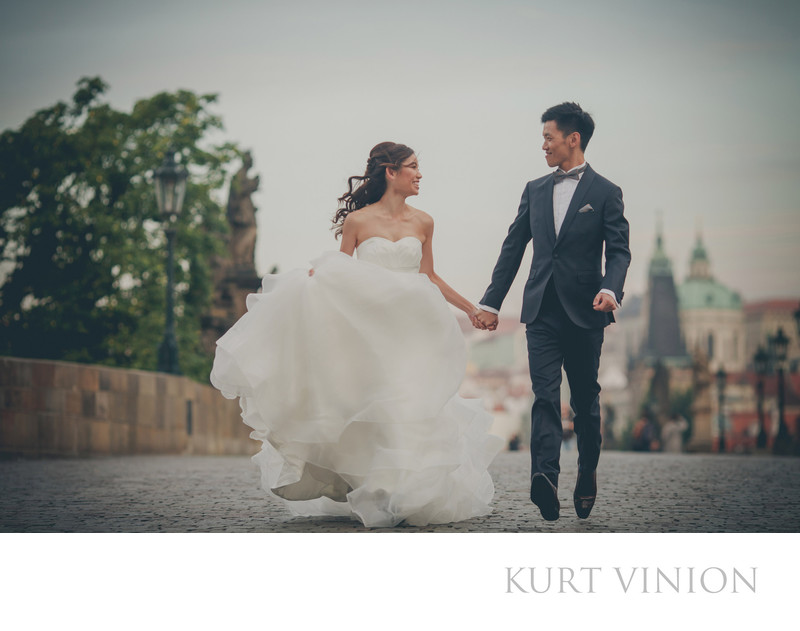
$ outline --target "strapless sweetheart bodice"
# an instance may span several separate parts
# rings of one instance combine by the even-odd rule
[[[418,238],[411,236],[407,236],[396,241],[392,241],[383,237],[370,237],[358,245],[356,249],[359,260],[370,262],[390,270],[409,273],[419,273],[422,256],[422,244]]]

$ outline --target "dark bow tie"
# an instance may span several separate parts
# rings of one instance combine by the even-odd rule
[[[583,165],[583,166],[577,169],[567,172],[560,168],[557,169],[553,174],[555,183],[558,183],[567,178],[570,178],[578,180],[579,179],[579,175],[585,171],[587,165]]]

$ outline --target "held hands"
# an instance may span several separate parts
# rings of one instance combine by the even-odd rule
[[[498,322],[498,315],[476,308],[469,317],[474,327],[479,329],[492,331],[496,330]]]
[[[469,315],[470,320],[474,327],[481,330],[487,330],[492,331],[496,330],[499,320],[498,315],[483,310],[479,308],[475,308]],[[608,294],[603,292],[599,292],[593,302],[593,309],[597,311],[606,312],[610,312],[616,310],[617,306],[613,298]]]
[[[614,299],[610,295],[603,292],[598,293],[593,302],[593,307],[594,311],[609,312],[613,311],[617,308]]]

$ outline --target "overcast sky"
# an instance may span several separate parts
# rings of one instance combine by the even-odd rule
[[[567,3],[510,1],[283,2],[273,1],[31,1],[4,4],[0,32],[0,129],[16,128],[35,110],[71,96],[78,78],[99,75],[111,86],[108,97],[114,107],[129,109],[135,100],[180,88],[221,94],[217,109],[226,124],[225,137],[251,149],[262,186],[253,199],[259,209],[258,270],[303,266],[322,251],[337,248],[328,224],[349,175],[362,173],[370,147],[384,139],[405,143],[417,150],[423,174],[422,193],[410,202],[431,214],[436,222],[434,249],[438,274],[475,302],[482,295],[525,183],[548,172],[542,155],[540,114],[552,104],[573,99],[594,115],[597,127],[586,156],[595,169],[622,187],[631,228],[632,261],[626,293],[644,292],[658,212],[662,215],[667,249],[679,281],[685,276],[697,226],[701,227],[716,277],[749,299],[800,296],[798,268],[800,140],[800,43],[794,30],[800,19],[799,4],[770,0],[572,1]],[[517,282],[503,308],[516,318],[522,286]]]

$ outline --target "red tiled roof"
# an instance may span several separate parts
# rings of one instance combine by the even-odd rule
[[[800,299],[796,298],[774,299],[761,301],[744,303],[743,310],[746,315],[758,314],[768,312],[783,311],[792,313],[800,307]]]

